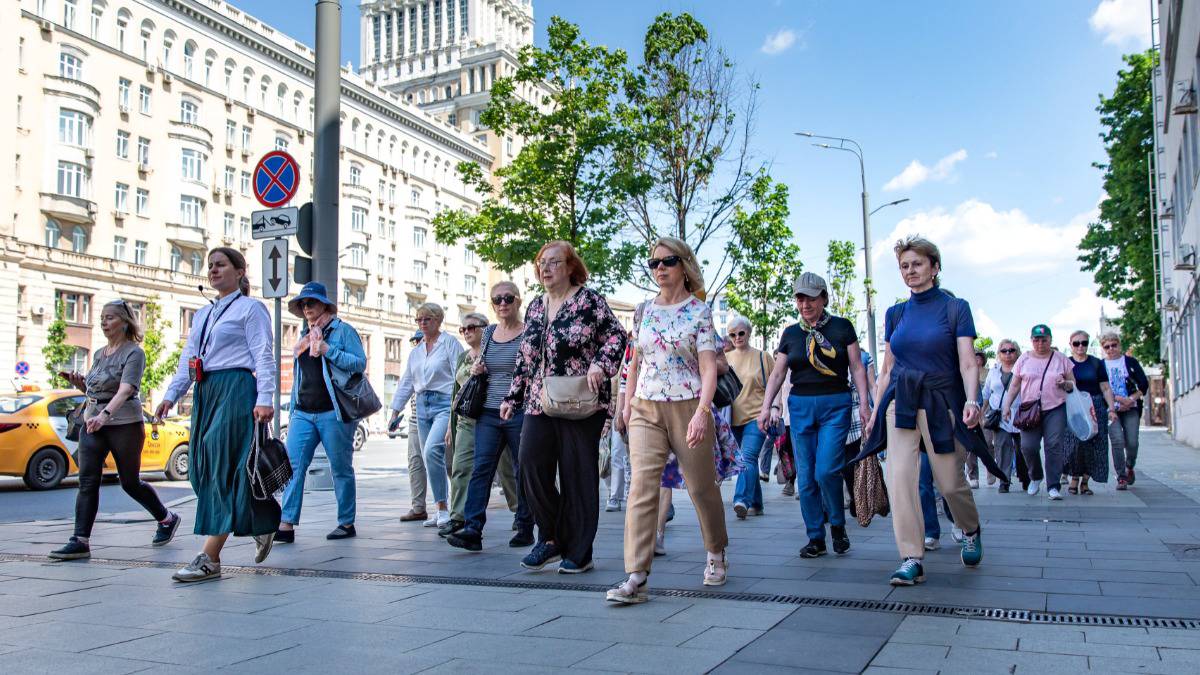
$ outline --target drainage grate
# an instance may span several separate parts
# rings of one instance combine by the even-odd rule
[[[662,597],[701,599],[716,599],[813,607],[1027,623],[1090,626],[1157,628],[1200,630],[1200,619],[1069,613],[924,603],[837,599],[802,596],[681,589],[651,589],[649,594]],[[326,578],[392,583],[421,584],[594,592],[603,592],[611,586],[600,584],[569,583],[464,577],[415,575],[253,566],[227,566],[222,567],[223,573],[245,575]],[[153,561],[104,559],[92,558],[86,564],[130,568],[151,568],[176,569],[179,563]],[[44,556],[0,553],[0,562],[53,562]]]

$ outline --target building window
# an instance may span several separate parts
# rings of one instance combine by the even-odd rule
[[[477,279],[473,276],[469,275],[464,278],[464,290],[467,295],[474,296],[477,291]]]
[[[71,240],[72,238],[72,250],[76,253],[86,253],[88,242],[88,235],[86,230],[81,226],[75,226],[72,231]]]
[[[129,185],[119,182],[115,184],[114,201],[114,208],[118,213],[123,214],[128,212],[128,207]]]
[[[197,251],[193,251],[190,256],[191,273],[197,276],[201,275],[203,268],[203,257],[201,253]]]
[[[408,21],[409,31],[409,53],[411,54],[417,51],[418,44],[417,7],[409,7]],[[412,73],[412,64],[410,60],[409,67],[409,72]]]
[[[59,160],[57,174],[57,194],[80,198],[84,197],[85,167],[79,164]]]
[[[118,158],[123,159],[128,159],[129,157],[130,134],[125,131],[117,131],[117,140],[116,153]]]
[[[440,47],[442,43],[442,0],[434,0],[434,22],[434,45]],[[434,58],[437,59],[436,53]]]
[[[251,146],[252,134],[252,129],[248,126],[242,126],[241,143],[242,150],[249,150]]]
[[[179,272],[182,260],[182,252],[180,248],[176,246],[172,246],[170,251],[169,264],[170,270],[173,272]]]
[[[365,229],[365,224],[367,216],[367,210],[356,206],[352,208],[352,217],[351,221],[352,227],[352,231],[357,232],[363,232]]]
[[[61,237],[61,228],[58,222],[52,219],[47,219],[44,230],[44,237],[45,245],[49,248],[57,248]]]
[[[227,120],[226,125],[225,141],[227,145],[231,147],[235,145],[237,138],[237,124],[231,120]]]
[[[173,35],[169,32],[163,37],[163,49],[161,67],[169,70],[172,59],[172,55],[174,39]]]
[[[389,279],[394,281],[396,272],[396,259],[393,257],[389,257],[388,260],[387,271],[387,275]]]
[[[461,33],[464,37],[468,34],[469,30],[468,0],[459,0],[459,15],[461,19]]]
[[[91,321],[90,311],[91,307],[91,295],[80,293],[56,291],[56,304],[62,303],[63,311],[63,317],[66,322],[81,325],[90,325]]]
[[[185,124],[199,125],[199,105],[194,99],[185,98],[181,100],[180,109],[180,121]]]
[[[234,168],[228,166],[224,168],[224,178],[223,185],[224,189],[231,193],[233,192],[236,178],[236,172]]]
[[[148,166],[150,157],[150,143],[149,139],[143,137],[139,137],[137,150],[138,152],[138,163],[143,166]]]
[[[381,60],[381,48],[382,44],[381,37],[381,18],[378,14],[371,17],[372,21],[373,55],[373,60],[377,62]]]
[[[138,188],[136,192],[136,214],[143,217],[148,215],[148,202],[149,194],[147,189],[142,188]]]
[[[413,262],[413,272],[414,280],[418,282],[423,282],[427,265],[425,261],[415,260]]]
[[[183,149],[181,155],[181,179],[197,182],[201,182],[205,163],[207,157],[198,151],[190,149]]]
[[[23,96],[19,95],[16,98],[16,119],[15,117],[16,127],[19,129],[23,128]]]
[[[379,276],[383,275],[385,271],[385,257],[380,253],[377,257],[377,264],[376,271]]]
[[[275,141],[275,150],[284,152],[288,151],[289,145],[289,141],[286,137],[280,136],[276,136]]]
[[[139,85],[139,110],[143,115],[151,115],[151,89],[144,85]]]
[[[91,13],[90,26],[90,37],[95,40],[99,40],[100,34],[100,29],[104,8],[97,4],[93,4]]]
[[[366,250],[364,246],[358,245],[353,245],[349,247],[350,259],[350,266],[358,268],[365,268],[365,260]]]
[[[67,109],[60,109],[59,116],[59,143],[83,147],[88,145],[92,121],[91,117],[81,112]]]
[[[60,53],[59,68],[59,76],[66,79],[73,80],[83,80],[83,60],[79,55],[64,50]]]
[[[181,339],[186,339],[188,336],[192,327],[196,310],[189,308],[180,308],[180,325]]]
[[[130,108],[131,87],[133,83],[129,80],[124,78],[119,78],[118,87],[118,103],[122,110],[127,112]]]
[[[113,255],[114,259],[124,261],[126,254],[126,248],[127,238],[120,236],[116,236],[114,239],[114,244]]]
[[[427,230],[424,228],[418,227],[414,227],[413,234],[413,246],[420,249],[425,249]]]
[[[427,2],[420,5],[421,15],[420,17],[421,21],[420,25],[421,29],[421,48],[424,50],[428,50],[430,46],[429,33],[429,6]]]
[[[183,53],[184,75],[189,79],[195,79],[193,74],[196,45],[190,41],[185,44]]]
[[[116,24],[117,28],[116,37],[116,46],[118,50],[123,52],[125,51],[127,30],[128,26],[128,18],[126,15],[119,13]]]
[[[144,241],[139,240],[135,241],[134,259],[134,263],[143,266],[147,264],[147,258],[148,242]]]
[[[200,198],[189,196],[181,196],[180,201],[180,216],[181,224],[188,227],[199,228],[202,226],[202,219],[204,202]]]
[[[225,212],[223,218],[223,233],[224,237],[231,239],[235,236],[235,215],[230,212]]]
[[[251,221],[249,217],[244,216],[239,219],[239,223],[241,234],[241,239],[247,241],[251,239]]]
[[[63,15],[63,26],[70,30],[74,30],[74,26],[76,17],[76,0],[64,0]]]
[[[240,192],[242,196],[250,196],[251,190],[251,174],[245,170],[240,173]]]
[[[356,186],[361,185],[362,167],[356,164],[351,164],[349,175],[350,177],[350,184]]]
[[[410,205],[418,208],[421,204],[421,191],[416,189],[412,189],[410,193]]]

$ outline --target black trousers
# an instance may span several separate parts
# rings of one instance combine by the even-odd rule
[[[592,547],[598,526],[599,510],[599,442],[607,414],[601,412],[582,420],[570,420],[550,417],[543,414],[526,414],[521,433],[518,467],[518,479],[523,485],[528,506],[539,531],[539,541],[554,541],[563,558],[582,566],[592,559]]]
[[[144,423],[136,422],[102,427],[93,434],[83,429],[78,447],[79,489],[76,502],[75,537],[89,537],[96,518],[99,502],[99,493],[104,462],[109,452],[113,455],[121,485],[125,492],[139,503],[158,521],[166,519],[169,514],[154,489],[140,478],[140,462],[145,436]]]

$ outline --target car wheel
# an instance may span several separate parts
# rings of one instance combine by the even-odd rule
[[[365,444],[368,438],[368,433],[364,424],[360,424],[356,426],[352,443],[352,447],[355,452],[360,451]]]
[[[68,466],[65,456],[55,448],[44,448],[34,453],[29,462],[23,480],[27,487],[33,490],[47,490],[58,486],[67,474]]]
[[[188,479],[190,463],[190,456],[189,445],[185,443],[178,446],[173,450],[164,468],[164,472],[169,480],[176,481],[182,481]]]

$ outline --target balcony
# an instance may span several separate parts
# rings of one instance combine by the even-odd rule
[[[342,183],[341,188],[341,195],[345,198],[360,201],[369,205],[371,202],[371,190],[365,186],[351,183]]]
[[[39,206],[40,210],[49,216],[67,222],[93,225],[98,208],[95,202],[81,198],[54,193],[40,192]]]
[[[97,88],[80,80],[70,79],[54,75],[46,74],[45,79],[44,93],[48,95],[55,95],[83,101],[93,108],[92,113],[97,114],[100,110],[100,102],[101,94]]]
[[[206,233],[203,228],[186,225],[178,223],[166,223],[165,228],[166,239],[186,248],[203,249],[207,249],[206,238]]]
[[[406,215],[410,218],[421,220],[427,222],[430,220],[429,214],[429,210],[422,207],[410,205],[406,207]]]
[[[359,267],[347,264],[342,264],[340,272],[341,280],[346,283],[364,286],[368,283],[369,273],[365,267]]]
[[[211,153],[213,150],[212,142],[213,138],[211,131],[201,126],[173,120],[170,123],[170,137],[182,140],[194,142],[203,146]]]

